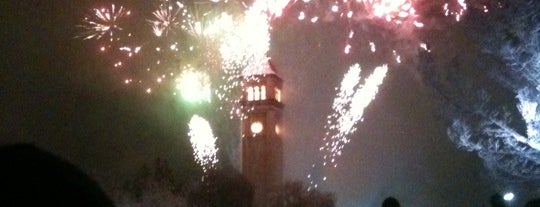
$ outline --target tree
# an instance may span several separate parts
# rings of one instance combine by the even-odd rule
[[[526,207],[540,207],[540,199],[535,199],[528,201],[525,206]]]
[[[192,186],[187,199],[190,206],[195,207],[248,207],[252,206],[254,193],[253,188],[249,182],[239,173],[232,169],[216,169],[208,172],[208,174],[204,175],[201,181]]]
[[[159,207],[163,206],[172,207],[186,207],[187,203],[183,192],[180,190],[182,186],[178,185],[174,180],[173,173],[166,160],[159,158],[157,158],[154,163],[153,168],[150,168],[146,165],[142,167],[134,179],[126,181],[123,186],[116,190],[115,198],[117,206],[122,207]]]
[[[540,101],[539,97],[531,87],[514,88],[508,82],[513,82],[513,75],[502,75],[496,71],[504,71],[508,66],[498,58],[482,52],[480,47],[469,46],[467,55],[456,51],[444,51],[444,55],[436,54],[443,51],[420,52],[419,71],[425,83],[431,90],[441,106],[440,114],[445,120],[448,127],[447,132],[448,137],[461,148],[478,154],[495,177],[504,181],[520,182],[533,180],[540,181],[540,144],[537,140],[540,116],[537,112],[536,107]],[[474,41],[464,36],[463,31],[454,32],[452,38],[468,44]],[[438,56],[447,60],[433,59]],[[500,42],[493,42],[490,44],[497,44]]]
[[[335,207],[335,199],[333,194],[329,193],[323,193],[315,189],[309,189],[300,182],[296,181],[297,182],[287,182],[284,184],[273,193],[271,201],[269,202],[271,207]]]

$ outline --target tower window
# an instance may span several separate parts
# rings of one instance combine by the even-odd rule
[[[261,100],[265,100],[266,98],[266,87],[265,86],[261,86]]]
[[[247,99],[248,101],[252,101],[254,98],[254,94],[253,87],[248,87],[247,90]]]
[[[281,102],[281,90],[277,88],[275,88],[275,99],[279,102]]]
[[[258,86],[255,86],[254,89],[254,100],[260,100],[260,91]]]

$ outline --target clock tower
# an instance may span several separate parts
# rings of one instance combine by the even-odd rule
[[[242,83],[243,91],[241,102],[243,113],[241,120],[241,167],[243,175],[252,183],[255,192],[254,199],[254,207],[262,207],[267,205],[272,190],[282,184],[283,174],[283,145],[280,133],[280,128],[283,105],[281,101],[282,79],[277,75],[275,70],[270,62],[267,62],[262,66],[253,71],[244,74]]]

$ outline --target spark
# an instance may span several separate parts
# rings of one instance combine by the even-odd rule
[[[443,8],[445,16],[452,16],[456,19],[455,20],[459,22],[464,14],[468,7],[468,6],[465,1],[466,0],[456,0],[456,1],[454,4],[446,3],[443,5]]]
[[[343,148],[351,141],[349,136],[357,130],[356,126],[359,121],[362,121],[364,110],[375,98],[388,70],[387,65],[376,67],[373,73],[364,80],[364,84],[360,84],[361,78],[361,68],[359,64],[355,64],[350,67],[343,79],[339,88],[336,87],[337,93],[332,106],[333,112],[327,118],[327,123],[324,127],[326,131],[322,145],[319,149],[323,154],[323,159],[322,166],[328,166],[337,167],[337,158],[341,156]],[[309,184],[314,185],[313,180]],[[323,181],[327,179],[324,177]]]
[[[282,10],[288,1],[277,0],[275,1],[256,1],[245,11],[244,16],[233,24],[229,24],[229,27],[224,29],[225,34],[219,49],[222,59],[221,63],[224,74],[225,84],[221,85],[217,93],[220,100],[227,103],[229,110],[230,117],[243,117],[242,111],[238,105],[242,96],[231,96],[237,89],[242,86],[241,80],[247,76],[244,76],[267,66],[269,59],[267,55],[270,45],[270,20],[275,17],[281,15]]]
[[[324,5],[322,11],[318,10],[321,6],[314,1],[292,1],[288,4],[300,5],[299,16],[307,17],[306,14],[311,14],[311,18],[316,17],[318,18],[332,13],[334,17],[356,21],[364,19],[380,19],[389,22],[393,22],[396,24],[401,24],[405,22],[413,22],[409,20],[416,20],[417,15],[412,0],[356,0],[352,1],[346,0],[344,1],[335,1],[329,6],[327,11],[324,11]],[[287,4],[280,4],[283,8],[287,8]]]
[[[190,141],[192,145],[194,152],[195,161],[201,166],[204,172],[215,167],[218,162],[217,153],[218,149],[216,146],[216,138],[213,134],[211,127],[208,121],[198,115],[194,115],[191,119],[188,125],[190,130],[188,134],[190,137]]]
[[[261,5],[256,2],[246,11],[244,18],[228,31],[227,37],[225,38],[220,47],[220,53],[222,57],[222,63],[225,69],[236,68],[243,68],[249,65],[264,64],[267,60],[266,54],[269,49],[269,44],[270,38],[268,17]]]
[[[371,52],[375,52],[376,50],[376,46],[374,42],[373,42],[368,43],[370,44]]]
[[[305,1],[290,0],[292,1],[283,8],[288,9],[290,4],[299,9],[291,10],[287,10],[290,12],[298,12],[297,19],[301,21],[308,19],[312,23],[334,21],[341,21],[346,23],[349,36],[343,49],[344,54],[350,54],[354,48],[349,43],[353,41],[352,36],[356,31],[364,27],[359,27],[355,24],[362,25],[362,22],[369,21],[375,22],[382,26],[397,30],[396,33],[411,33],[409,32],[403,32],[398,30],[411,30],[411,28],[421,28],[425,25],[419,19],[413,4],[414,0],[355,0],[333,1],[328,5],[321,5],[320,1],[303,0]],[[369,45],[367,47],[373,47]]]

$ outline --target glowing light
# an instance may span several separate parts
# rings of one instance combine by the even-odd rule
[[[253,122],[250,127],[250,129],[253,134],[257,134],[261,132],[262,132],[263,128],[263,127],[262,123],[257,121],[258,122]]]
[[[260,90],[261,90],[260,94],[261,98],[261,100],[266,100],[266,87],[265,86],[261,86]]]
[[[210,102],[211,98],[211,94],[210,79],[206,73],[190,69],[183,72],[180,76],[180,78],[176,79],[176,89],[179,90],[183,99],[189,102],[195,103],[196,102]]]
[[[345,54],[349,54],[351,49],[351,45],[349,44],[348,43],[345,47],[344,52]]]
[[[278,102],[281,102],[281,90],[277,88],[275,90],[275,97]]]
[[[208,121],[198,115],[194,115],[191,119],[188,125],[189,127],[189,131],[188,136],[190,137],[190,141],[194,151],[195,160],[202,168],[204,172],[210,169],[215,167],[218,162],[217,153],[218,149],[215,143],[217,138],[213,134],[211,127]]]
[[[506,201],[512,201],[515,197],[514,193],[510,192],[507,192],[509,193],[505,193],[503,196],[503,199]]]

